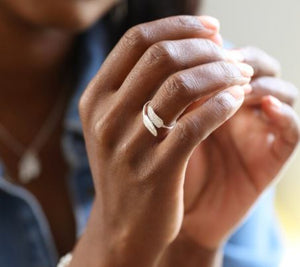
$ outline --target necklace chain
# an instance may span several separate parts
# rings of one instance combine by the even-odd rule
[[[0,123],[0,137],[6,144],[11,150],[13,153],[20,157],[19,166],[19,178],[22,183],[28,183],[36,178],[40,175],[42,168],[41,162],[38,156],[39,153],[53,132],[55,128],[64,109],[64,105],[68,91],[64,87],[54,107],[33,139],[33,140],[27,147],[18,140]]]
[[[5,141],[12,151],[18,156],[22,156],[25,151],[36,151],[36,152],[40,151],[46,142],[53,131],[59,118],[61,113],[64,106],[64,99],[65,92],[59,98],[54,108],[46,119],[42,126],[31,143],[27,147],[18,140],[0,123],[0,138]]]

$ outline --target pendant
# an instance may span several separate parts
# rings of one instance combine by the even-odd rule
[[[37,155],[37,154],[32,151],[26,151],[20,160],[19,165],[19,178],[22,183],[26,184],[37,178],[40,175],[41,171],[41,163]]]

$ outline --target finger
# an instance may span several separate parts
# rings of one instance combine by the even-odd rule
[[[242,87],[238,86],[234,86],[224,91],[219,92],[204,103],[195,107],[194,109],[187,113],[178,120],[174,128],[160,145],[160,149],[165,157],[167,158],[176,159],[173,157],[180,157],[180,159],[185,160],[187,156],[191,154],[194,148],[202,141],[231,117],[242,105],[244,98],[244,92]]]
[[[218,33],[216,34],[209,38],[209,39],[219,46],[222,47],[223,47],[223,39],[221,35],[221,34]]]
[[[157,43],[149,48],[130,73],[123,84],[120,90],[120,98],[128,99],[132,103],[136,103],[138,109],[140,109],[140,105],[152,97],[152,96],[162,83],[171,75],[178,71],[190,68],[207,63],[226,60],[229,60],[229,55],[225,54],[224,50],[209,40],[205,39],[184,39],[186,40],[172,41],[165,41]],[[228,77],[230,71],[228,69]]]
[[[189,38],[211,38],[219,31],[219,22],[213,18],[205,16],[201,17],[191,16],[176,16],[158,20],[151,22],[138,25],[128,30],[109,55],[107,59],[102,66],[98,76],[95,79],[105,85],[106,90],[114,90],[118,89],[131,70],[140,58],[151,45],[166,40],[177,40]]]
[[[254,68],[255,72],[254,76],[279,76],[281,71],[281,68],[279,63],[277,60],[270,56],[265,52],[257,48],[253,47],[247,47],[237,50],[240,51],[244,60],[244,62],[250,65]]]
[[[281,101],[289,105],[293,105],[298,97],[298,89],[294,85],[289,82],[282,80],[278,78],[270,77],[262,77],[255,79],[251,82],[252,92],[246,96],[245,105],[260,105],[263,97],[266,96],[271,95],[277,98]]]
[[[265,96],[262,100],[262,108],[264,112],[270,120],[274,127],[277,133],[277,135],[272,145],[273,152],[277,159],[284,161],[290,156],[296,147],[299,141],[300,135],[300,126],[299,119],[295,111],[288,105],[282,102],[276,98],[272,96]]]
[[[167,125],[170,124],[178,118],[185,110],[189,105],[203,97],[207,97],[220,91],[235,85],[244,85],[249,83],[251,75],[253,74],[253,69],[247,65],[243,64],[234,64],[223,62],[217,62],[203,65],[179,72],[170,77],[161,87],[150,102],[150,105],[158,116],[162,118]]]

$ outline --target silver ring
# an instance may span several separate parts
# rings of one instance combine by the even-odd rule
[[[149,101],[143,105],[143,122],[145,127],[149,130],[152,135],[156,136],[158,135],[157,128],[164,128],[170,130],[172,130],[174,127],[176,123],[177,122],[174,122],[170,125],[165,125],[163,120],[157,115],[151,106],[149,106],[150,101]]]

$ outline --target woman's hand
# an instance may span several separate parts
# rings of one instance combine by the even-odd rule
[[[163,250],[176,238],[181,228],[184,210],[183,199],[183,189],[186,167],[190,156],[195,147],[236,112],[242,105],[244,98],[243,85],[248,84],[253,71],[251,67],[245,64],[237,64],[229,63],[231,56],[214,43],[219,43],[218,24],[210,18],[202,17],[179,16],[165,19],[136,26],[127,32],[110,54],[82,97],[80,104],[80,111],[88,154],[96,191],[95,202],[87,229],[75,251],[71,266],[115,266],[154,266]],[[164,119],[166,124],[178,119],[175,128],[169,132],[160,132],[157,138],[151,135],[142,123],[142,107],[148,100],[157,113]],[[207,100],[191,111],[180,116],[191,103],[203,98]]]
[[[202,263],[205,250],[210,258],[226,240],[260,195],[274,180],[292,153],[299,141],[299,120],[292,106],[298,93],[296,88],[291,84],[278,78],[280,70],[278,62],[259,49],[249,47],[236,51],[238,58],[251,65],[255,69],[255,74],[251,82],[252,92],[248,94],[242,107],[233,117],[214,132],[196,148],[189,162],[186,174],[185,187],[185,209],[183,225],[179,236],[169,249],[168,258],[169,266],[199,266],[199,258],[197,259],[197,250]],[[184,248],[187,244],[193,248],[188,251]],[[187,264],[187,258],[192,264]],[[191,251],[196,252],[191,256]]]

